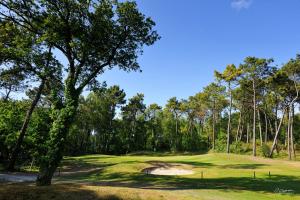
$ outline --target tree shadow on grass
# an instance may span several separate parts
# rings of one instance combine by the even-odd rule
[[[161,152],[143,151],[133,152],[123,156],[142,156],[155,157],[159,157],[176,156],[190,156],[197,155],[206,154],[209,152],[206,150],[201,150],[203,151],[189,152],[179,152],[181,151],[175,152],[167,152],[169,151]]]
[[[152,165],[156,167],[173,167],[180,166],[180,164],[189,165],[193,166],[194,167],[203,167],[203,168],[216,166],[217,165],[208,162],[190,161],[166,161],[154,160],[150,160],[143,163],[147,163]]]
[[[98,193],[95,191],[86,189],[82,186],[78,185],[59,185],[61,184],[56,185],[40,187],[34,186],[23,183],[21,184],[0,184],[0,200],[17,200],[21,199],[40,200],[40,199],[47,200],[49,199],[54,200],[68,199],[77,200],[87,199],[104,200],[121,200],[122,198],[115,195],[107,195]]]
[[[250,164],[234,164],[222,165],[218,166],[221,168],[224,168],[228,169],[226,168],[237,169],[255,169],[265,166],[269,166],[266,164],[257,164],[254,163]]]
[[[168,163],[178,163],[183,164],[190,165],[198,167],[206,168],[208,167],[212,167],[216,166],[215,164],[207,162],[191,161],[171,161]]]
[[[250,191],[261,192],[276,193],[276,190],[281,189],[278,191],[290,191],[290,193],[300,195],[300,178],[295,176],[273,175],[269,178],[259,178],[255,179],[250,177],[235,177],[213,178],[204,179],[179,176],[162,176],[150,175],[139,173],[112,173],[110,174],[105,174],[99,175],[99,181],[92,184],[99,185],[125,187],[138,188],[149,189],[172,190],[206,189],[214,189],[239,192],[240,191]]]
[[[60,167],[59,167],[61,171],[67,172],[71,172],[83,170],[93,169],[98,168],[102,168],[114,165],[117,163],[99,162],[98,162],[95,164],[91,162],[86,160],[87,159],[66,159],[68,160],[63,160]]]

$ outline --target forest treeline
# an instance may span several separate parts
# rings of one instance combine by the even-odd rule
[[[285,152],[291,160],[295,157],[296,146],[300,139],[300,115],[295,112],[298,105],[298,93],[300,73],[300,57],[298,56],[279,68],[272,66],[272,60],[247,57],[239,67],[229,64],[223,72],[215,72],[216,81],[204,87],[202,91],[186,99],[170,98],[164,108],[155,103],[145,106],[143,94],[138,94],[126,100],[126,92],[118,86],[107,86],[103,84],[95,88],[86,97],[80,96],[75,120],[70,129],[66,141],[64,155],[78,155],[94,153],[109,154],[124,154],[139,151],[184,151],[195,152],[214,150],[220,152],[247,153],[251,151],[256,155],[256,146],[259,146],[259,154],[271,158],[274,150],[278,153]],[[39,156],[47,146],[47,140],[52,121],[51,116],[51,103],[48,98],[47,94],[43,94],[30,122],[25,139],[23,143],[19,161],[24,162],[39,161]],[[15,100],[6,94],[2,98],[0,107],[1,155],[1,160],[7,160],[18,138],[18,132],[22,127],[22,123],[32,99],[24,100]]]

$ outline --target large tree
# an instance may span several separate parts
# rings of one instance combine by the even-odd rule
[[[299,96],[300,74],[300,57],[298,54],[296,58],[297,59],[292,59],[283,66],[280,71],[281,75],[286,79],[283,84],[284,88],[285,94],[284,94],[286,102],[287,112],[287,136],[287,148],[288,156],[291,161],[292,158],[292,154],[295,158],[296,154],[295,155],[294,139],[294,133],[293,129],[294,129],[293,125],[294,117],[294,112],[295,103],[299,102]]]
[[[125,146],[126,152],[132,151],[136,151],[146,146],[145,122],[145,118],[144,114],[146,109],[146,105],[144,103],[144,95],[139,93],[138,94],[134,96],[128,100],[128,104],[121,108],[122,112],[122,116],[124,128],[123,130],[125,139]]]
[[[106,70],[116,66],[127,71],[140,69],[137,60],[138,54],[142,52],[143,45],[152,45],[159,37],[157,33],[153,30],[154,22],[139,12],[135,2],[120,2],[109,0],[90,1],[64,0],[60,1],[46,0],[25,1],[21,0],[2,0],[0,3],[0,13],[1,19],[10,21],[16,25],[25,28],[33,34],[39,37],[39,42],[44,42],[46,46],[51,46],[60,54],[65,56],[67,63],[64,67],[65,73],[63,98],[59,106],[54,106],[52,115],[54,120],[50,132],[50,138],[48,142],[48,149],[41,160],[40,171],[37,181],[37,185],[50,185],[52,177],[63,156],[62,151],[64,147],[67,133],[76,113],[79,96],[85,87],[95,81],[97,76]]]
[[[225,87],[223,86],[221,86],[215,83],[211,83],[211,84],[205,87],[203,91],[205,102],[206,105],[210,113],[210,115],[212,119],[212,149],[215,149],[216,131],[216,123],[217,119],[219,112],[220,114],[225,107],[226,107],[227,103],[226,99],[225,98]]]
[[[92,93],[88,95],[84,106],[88,108],[90,117],[90,122],[95,133],[97,145],[97,152],[102,153],[111,153],[113,149],[112,148],[112,143],[116,138],[116,134],[114,130],[115,126],[114,119],[116,115],[116,109],[125,103],[125,92],[118,87],[120,86],[112,86],[108,88],[105,87],[99,88]]]
[[[268,59],[252,57],[247,57],[244,61],[244,63],[240,66],[243,72],[243,74],[244,78],[250,80],[252,84],[252,92],[253,98],[252,96],[253,102],[253,156],[256,156],[256,122],[257,102],[257,95],[258,87],[262,84],[264,79],[269,75],[273,68],[269,66],[273,61],[273,59]]]
[[[154,153],[158,149],[161,137],[162,137],[162,128],[161,119],[160,117],[162,113],[162,109],[158,104],[154,103],[155,104],[150,104],[145,111],[147,123],[147,129],[148,133],[147,135],[148,139],[147,144],[147,149],[150,149],[154,151]]]
[[[231,65],[227,65],[227,66],[223,73],[221,73],[217,71],[215,71],[215,77],[219,80],[224,80],[227,84],[228,91],[229,95],[229,110],[227,128],[227,146],[226,150],[228,154],[230,151],[230,139],[231,125],[231,121],[232,103],[232,87],[233,83],[241,73],[241,70],[237,68],[236,67],[234,64],[229,64]]]
[[[177,99],[176,97],[173,97],[169,99],[166,105],[166,111],[170,112],[175,121],[175,133],[171,134],[171,147],[175,149],[176,150],[180,149],[181,144],[181,140],[180,138],[181,136],[179,132],[180,128],[180,123],[179,119],[182,113],[182,102]]]

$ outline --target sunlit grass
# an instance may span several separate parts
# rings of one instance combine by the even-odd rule
[[[151,190],[155,191],[160,189],[162,194],[168,191],[178,193],[179,197],[190,199],[212,199],[244,199],[255,196],[261,199],[300,199],[300,170],[299,172],[300,163],[278,160],[274,160],[242,155],[232,155],[211,153],[202,155],[177,155],[163,154],[143,156],[139,155],[119,156],[91,155],[76,157],[69,157],[65,158],[65,163],[69,164],[81,165],[82,167],[95,166],[102,167],[102,169],[96,172],[77,175],[63,176],[57,179],[61,181],[70,181],[80,183],[86,183],[99,184],[102,186],[119,187]],[[194,170],[195,174],[183,176],[159,176],[149,175],[142,173],[143,169],[151,166],[151,161],[155,161],[185,164]],[[200,177],[203,173],[203,179]]]
[[[170,153],[160,153],[156,154],[150,153],[146,155],[135,154],[124,156],[96,155],[90,155],[74,157],[66,157],[63,162],[61,169],[62,173],[60,177],[56,176],[54,182],[55,187],[45,187],[50,189],[44,191],[39,197],[31,195],[31,199],[78,199],[80,195],[88,199],[166,199],[170,200],[177,199],[182,199],[186,200],[193,199],[213,200],[218,199],[294,199],[300,199],[300,163],[283,160],[274,159],[254,158],[252,156],[242,155],[212,153],[199,155],[191,155],[193,154],[182,155]],[[174,176],[158,176],[145,174],[141,171],[147,167],[151,167],[154,161],[178,164],[194,171],[194,175]],[[4,190],[13,192],[14,195],[21,194],[39,194],[41,189],[25,184],[6,186],[0,190],[0,197]],[[65,190],[64,194],[60,193]]]

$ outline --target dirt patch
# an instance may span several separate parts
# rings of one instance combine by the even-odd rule
[[[150,161],[149,163],[154,166],[147,168],[143,169],[142,172],[147,174],[160,175],[187,175],[194,174],[194,172],[195,171],[191,170],[191,166],[180,164],[173,164],[161,162],[154,161]]]

